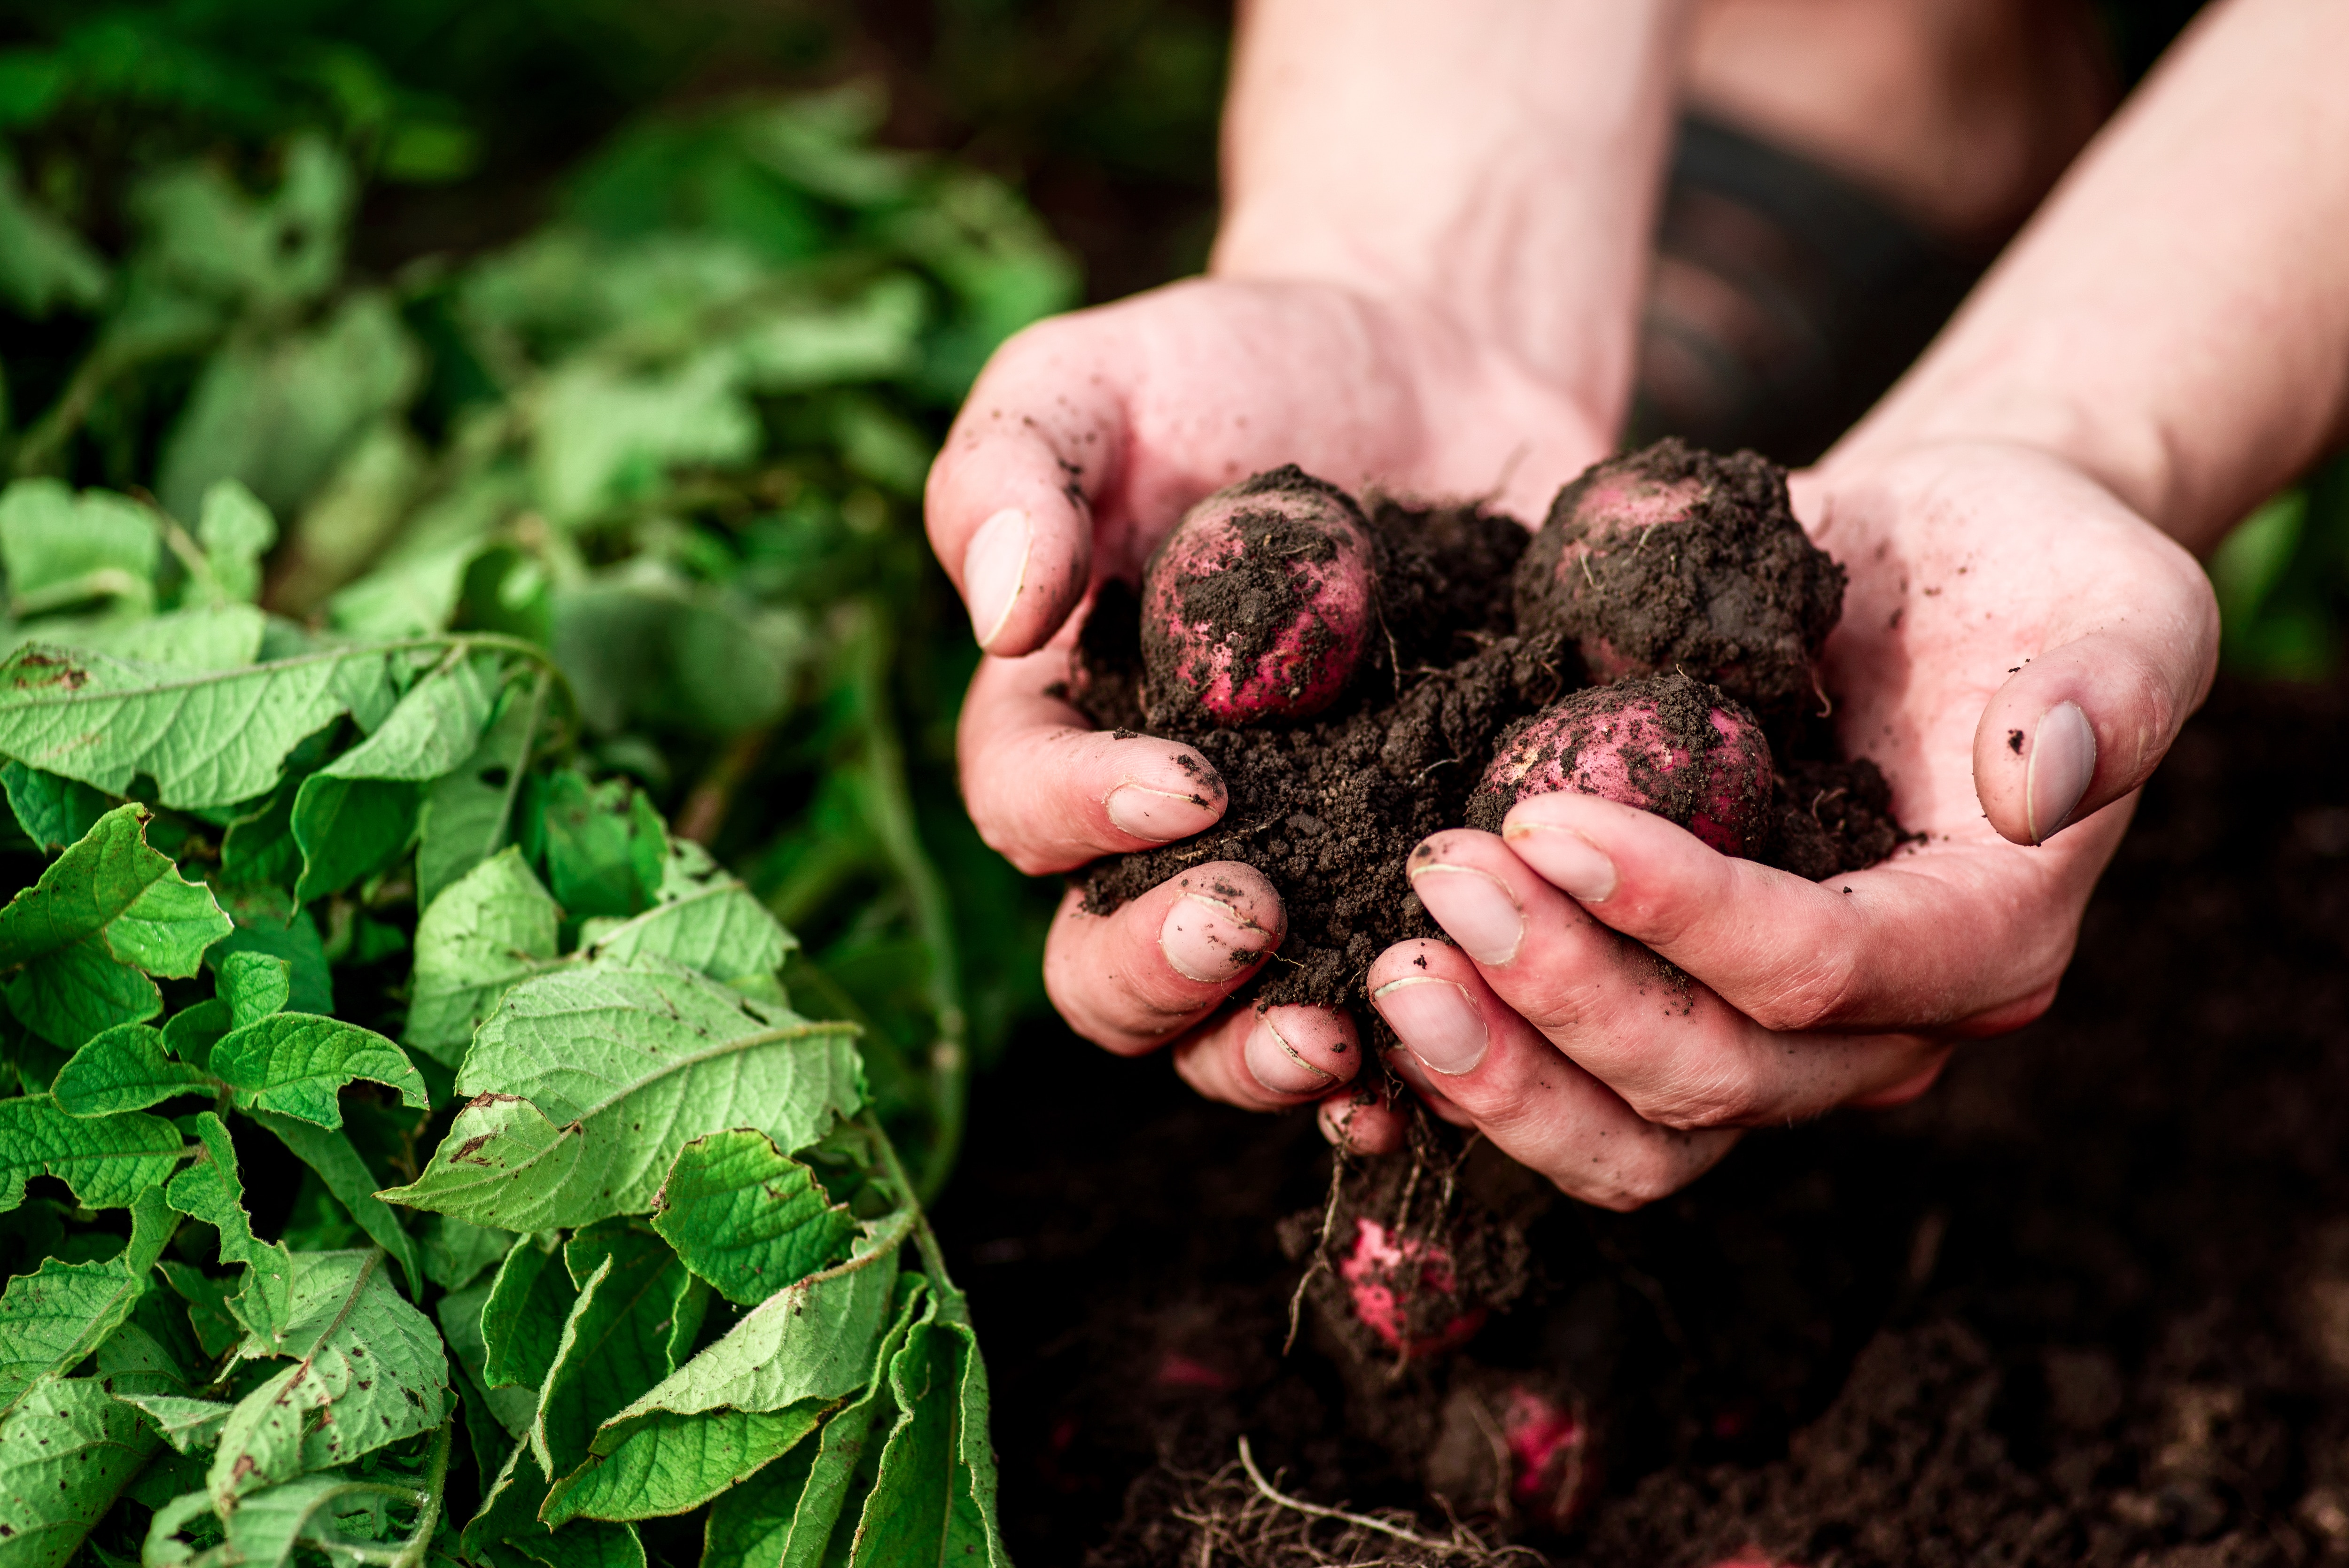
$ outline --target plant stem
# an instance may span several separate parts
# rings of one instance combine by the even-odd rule
[[[944,1258],[942,1249],[896,1150],[877,1119],[868,1109],[857,1118],[869,1134],[884,1172],[914,1218],[914,1241],[947,1316],[968,1325],[968,1317],[964,1297],[953,1283]]]
[[[416,1568],[423,1562],[441,1509],[456,1419],[453,1415],[439,1428],[428,1463],[420,1496],[419,1520],[407,1543],[391,1561],[390,1568]]]

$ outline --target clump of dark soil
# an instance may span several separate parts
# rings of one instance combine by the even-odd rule
[[[1461,1166],[1458,1188],[1517,1222],[1526,1242],[1519,1289],[1465,1351],[1409,1363],[1357,1354],[1317,1282],[1299,1346],[1284,1357],[1290,1299],[1311,1262],[1281,1243],[1319,1233],[1331,1159],[1307,1116],[1256,1117],[1196,1099],[1164,1063],[1121,1061],[1058,1032],[1029,1039],[977,1088],[967,1157],[938,1219],[988,1354],[1007,1535],[1017,1561],[1143,1568],[1330,1562],[1574,1563],[1594,1568],[1702,1568],[1729,1561],[1819,1567],[2297,1568],[2349,1563],[2349,692],[2221,686],[2146,791],[2137,822],[2091,905],[2064,994],[2045,1018],[2013,1038],[1965,1046],[1935,1091],[1900,1111],[1847,1112],[1800,1130],[1759,1130],[1682,1195],[1627,1216],[1528,1198]],[[1589,1417],[1591,1498],[1563,1536],[1504,1519],[1465,1468],[1444,1470],[1447,1422],[1505,1378],[1571,1393]],[[1442,1545],[1455,1540],[1439,1496],[1484,1544],[1447,1553],[1268,1501],[1237,1463],[1238,1439],[1283,1497],[1381,1519]]]
[[[1102,913],[1207,860],[1237,860],[1264,872],[1282,894],[1289,926],[1277,956],[1239,995],[1261,1005],[1357,1003],[1369,963],[1393,941],[1441,934],[1412,892],[1403,867],[1411,847],[1432,832],[1470,821],[1470,799],[1509,728],[1595,678],[1581,647],[1609,660],[1603,679],[1638,673],[1616,655],[1707,660],[1704,676],[1764,714],[1780,781],[1743,852],[1816,879],[1876,863],[1902,841],[1885,780],[1868,758],[1846,758],[1818,713],[1808,661],[1840,607],[1841,571],[1805,539],[1786,503],[1783,473],[1751,453],[1723,459],[1670,442],[1599,466],[1568,488],[1541,534],[1480,507],[1416,507],[1381,498],[1367,507],[1377,615],[1346,696],[1310,719],[1232,727],[1206,714],[1174,677],[1164,636],[1131,590],[1112,582],[1102,590],[1083,630],[1071,696],[1102,727],[1144,731],[1193,745],[1220,775],[1229,803],[1215,829],[1164,848],[1102,860],[1082,875],[1088,910]],[[1251,661],[1268,647],[1252,615],[1287,628],[1300,604],[1281,565],[1300,542],[1271,527],[1228,585],[1183,580],[1215,636]],[[1591,496],[1652,521],[1647,545],[1588,525]],[[1569,558],[1603,589],[1581,597],[1543,586]],[[1270,497],[1319,481],[1283,469],[1250,482]],[[1671,503],[1640,510],[1651,490]]]

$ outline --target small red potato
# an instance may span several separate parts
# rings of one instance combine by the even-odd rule
[[[1229,487],[1195,505],[1154,554],[1144,573],[1141,636],[1151,709],[1195,703],[1216,726],[1232,727],[1306,717],[1324,710],[1341,695],[1364,658],[1376,613],[1372,543],[1361,513],[1345,493],[1290,465]]]
[[[1355,1242],[1338,1267],[1356,1316],[1390,1348],[1411,1359],[1437,1354],[1466,1343],[1482,1328],[1487,1315],[1483,1305],[1462,1305],[1453,1258],[1444,1248],[1406,1236],[1397,1238],[1378,1220],[1358,1218]]]
[[[1718,689],[1676,673],[1578,691],[1508,731],[1467,810],[1471,825],[1496,831],[1510,807],[1524,799],[1564,789],[1618,801],[1665,816],[1723,854],[1744,856],[1759,849],[1768,823],[1775,770],[1766,739],[1755,716]]]

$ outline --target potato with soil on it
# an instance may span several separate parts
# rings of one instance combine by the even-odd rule
[[[1361,512],[1343,491],[1289,465],[1228,487],[1195,506],[1153,555],[1143,576],[1141,638],[1153,723],[1194,707],[1216,725],[1227,727],[1309,717],[1326,708],[1342,694],[1363,657],[1377,612],[1371,538]]]
[[[1792,513],[1783,471],[1752,452],[1722,457],[1670,440],[1597,465],[1562,490],[1516,572],[1517,629],[1556,631],[1574,641],[1593,679],[1600,683],[1676,669],[1720,687],[1769,718],[1782,717],[1821,701],[1812,662],[1840,614],[1846,575],[1836,562],[1809,541]]]
[[[1774,762],[1761,724],[1750,711],[1717,688],[1675,672],[1579,691],[1507,731],[1467,810],[1470,826],[1497,832],[1510,807],[1526,799],[1563,789],[1609,799],[1662,815],[1723,854],[1746,857],[1766,849],[1774,785]]]

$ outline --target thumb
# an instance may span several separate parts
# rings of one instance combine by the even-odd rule
[[[2036,844],[2139,787],[2162,759],[2184,721],[2207,696],[2215,667],[2219,627],[2216,603],[2206,577],[2196,568],[2165,609],[2138,607],[2119,625],[2093,631],[2041,653],[1995,691],[1985,707],[1973,744],[1973,780],[1983,810],[1997,831],[2016,843]]]
[[[978,645],[999,657],[1029,654],[1047,643],[1086,593],[1092,559],[1093,505],[1123,427],[1123,413],[1107,377],[1091,373],[1085,356],[1068,352],[1078,319],[1064,318],[1032,328],[1004,345],[976,384],[929,474],[924,503],[931,547],[965,599]]]

